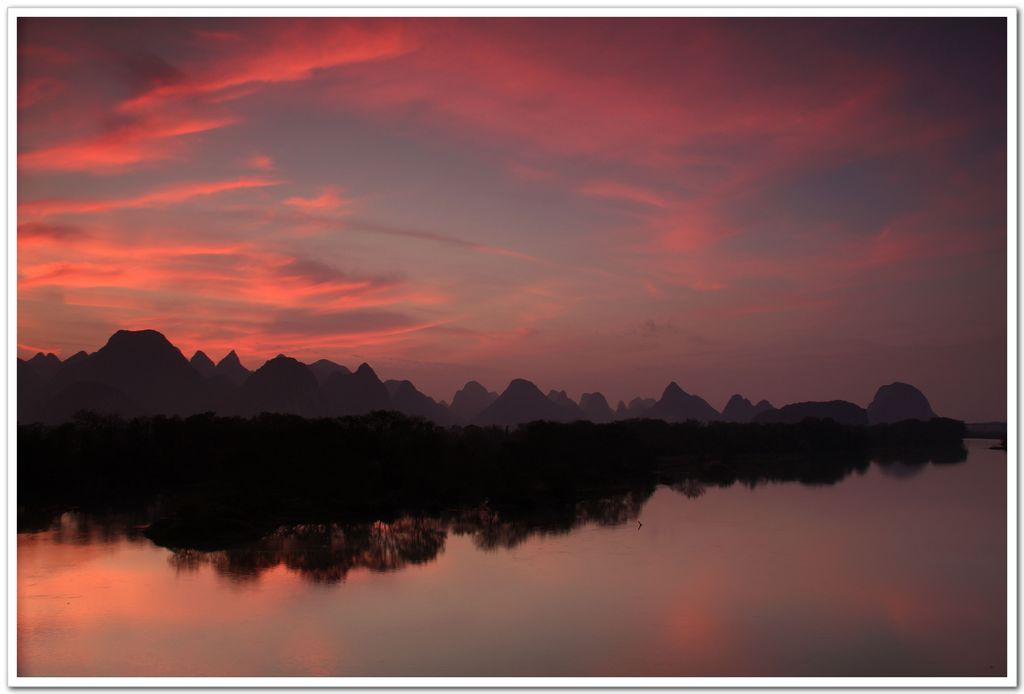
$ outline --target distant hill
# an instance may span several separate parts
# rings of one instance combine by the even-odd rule
[[[18,422],[61,422],[83,410],[127,416],[215,414],[251,416],[263,412],[295,414],[310,417],[352,416],[391,410],[446,426],[458,424],[513,426],[534,421],[575,422],[583,419],[598,423],[632,419],[658,419],[670,422],[801,422],[804,418],[831,419],[844,424],[893,423],[905,420],[929,420],[936,417],[924,393],[909,384],[896,382],[880,387],[867,410],[844,400],[792,403],[777,410],[765,399],[756,404],[739,394],[731,396],[721,414],[698,395],[687,393],[674,381],[667,386],[659,399],[635,397],[627,403],[621,399],[613,412],[603,393],[584,392],[577,403],[563,390],[550,390],[547,395],[528,380],[515,378],[499,396],[472,379],[454,394],[450,407],[420,391],[412,381],[399,379],[382,382],[369,364],[363,363],[354,371],[324,358],[308,365],[282,354],[250,373],[233,349],[215,364],[202,349],[188,359],[162,334],[153,330],[118,330],[96,353],[78,352],[62,362],[55,354],[38,353],[29,359],[16,359]],[[978,425],[974,429],[981,435],[1006,425]]]
[[[120,329],[97,352],[59,371],[52,382],[52,393],[56,393],[75,383],[86,382],[100,384],[119,391],[143,414],[187,414],[195,411],[202,399],[201,377],[180,351],[159,332],[151,330],[130,331]]]
[[[392,405],[390,396],[386,388],[369,365],[363,362],[353,373],[336,372],[327,379],[322,388],[327,414],[331,416],[344,416],[365,414],[373,411],[391,409]]]
[[[808,418],[823,419],[832,419],[841,424],[858,425],[867,425],[867,410],[847,401],[835,400],[824,402],[802,402],[790,404],[776,410],[765,411],[756,416],[753,421],[761,423],[798,423]]]
[[[49,423],[66,422],[79,412],[87,411],[102,415],[118,415],[124,417],[133,417],[145,414],[142,409],[121,390],[108,384],[86,381],[76,381],[65,386],[56,392],[55,396],[40,404],[36,414],[38,421]]]
[[[191,366],[204,378],[207,379],[213,378],[217,373],[216,365],[202,350],[195,352],[190,361]]]
[[[52,379],[61,368],[62,362],[55,354],[38,352],[31,359],[27,360],[27,364],[31,367],[39,378],[43,381],[48,381]]]
[[[721,414],[721,421],[740,423],[744,423],[753,421],[755,417],[763,412],[775,409],[767,400],[762,400],[755,405],[747,399],[739,394],[735,394],[730,399]]]
[[[389,380],[384,384],[388,391],[393,409],[406,415],[420,417],[442,425],[454,424],[456,419],[449,409],[416,389],[414,385],[408,380]]]
[[[666,387],[660,400],[644,412],[644,416],[672,422],[684,422],[690,420],[705,422],[717,420],[721,415],[704,400],[698,396],[687,393],[673,381]]]
[[[564,409],[546,396],[530,381],[523,379],[514,379],[500,396],[474,419],[473,424],[511,426],[538,420],[565,421],[566,415]]]
[[[487,391],[479,382],[471,380],[455,393],[450,406],[450,410],[456,418],[463,422],[471,422],[481,412],[498,398],[498,393]]]
[[[598,423],[605,423],[615,420],[615,414],[611,409],[604,395],[599,392],[594,393],[584,393],[581,397],[579,406],[583,413],[586,419]]]
[[[932,410],[929,402],[922,392],[915,387],[905,383],[895,382],[879,388],[867,409],[868,420],[872,423],[889,423],[913,419],[926,421],[937,417]]]
[[[346,367],[326,359],[321,359],[307,365],[321,386],[325,383],[330,376],[336,373],[349,374],[352,372]]]
[[[63,363],[64,366],[70,366],[80,362],[88,358],[89,354],[83,350],[77,352],[66,359]]]
[[[636,418],[642,418],[646,416],[648,411],[657,404],[657,400],[653,398],[645,398],[635,397],[626,406],[624,413],[621,418],[631,419]]]
[[[235,351],[232,350],[216,364],[216,374],[222,376],[229,382],[234,385],[239,385],[247,379],[251,372],[245,367],[241,363]]]
[[[250,416],[264,412],[286,414],[295,414],[310,417],[324,415],[324,408],[316,380],[308,367],[294,358],[278,355],[253,372],[241,386],[236,410],[239,414]]]
[[[39,418],[38,408],[43,399],[42,386],[43,382],[34,368],[25,360],[18,358],[16,363],[18,421],[32,421]]]
[[[560,421],[578,421],[586,418],[582,410],[567,394],[564,390],[558,391],[550,390],[547,397],[559,407],[562,413]]]

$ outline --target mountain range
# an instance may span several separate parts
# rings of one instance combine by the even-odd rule
[[[359,415],[379,410],[394,410],[444,425],[483,425],[514,426],[536,420],[565,422],[588,420],[601,423],[619,419],[648,418],[668,421],[795,422],[812,417],[859,425],[936,417],[925,395],[905,382],[881,386],[867,409],[843,400],[791,403],[777,409],[765,399],[754,404],[739,394],[732,396],[721,413],[698,395],[688,393],[675,382],[669,384],[658,399],[642,398],[619,402],[614,410],[601,392],[585,392],[577,403],[563,390],[544,393],[531,381],[514,378],[502,393],[489,391],[477,381],[469,381],[454,394],[450,405],[427,396],[407,380],[382,381],[366,362],[353,370],[324,358],[309,364],[281,354],[252,371],[243,366],[233,350],[216,363],[201,350],[188,359],[162,333],[152,330],[119,330],[95,353],[79,352],[63,361],[53,354],[40,354],[17,362],[18,422],[65,422],[82,410],[131,416],[152,415],[185,415],[207,412],[230,416],[253,416],[265,411],[310,417]]]

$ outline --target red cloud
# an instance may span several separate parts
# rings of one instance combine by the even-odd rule
[[[291,197],[285,200],[285,204],[307,210],[334,210],[347,207],[348,201],[342,198],[339,194],[337,190],[331,187],[328,187],[323,189],[319,195],[313,198]]]
[[[129,112],[157,108],[169,100],[228,92],[253,85],[294,81],[307,79],[317,70],[399,56],[412,50],[414,46],[398,24],[390,23],[356,22],[338,20],[284,20],[271,22],[249,22],[244,36],[244,46],[231,41],[226,53],[183,68],[183,77],[175,82],[157,86],[120,104],[119,110]]]
[[[274,170],[274,161],[270,156],[263,154],[255,154],[246,159],[246,165],[252,168],[265,171]]]
[[[50,99],[60,92],[64,87],[63,83],[52,77],[41,76],[33,79],[19,80],[18,85],[18,108],[21,109],[30,107]]]
[[[161,117],[133,122],[98,135],[25,152],[18,155],[19,170],[30,171],[72,171],[121,170],[141,163],[170,159],[180,152],[178,138],[221,128],[236,122],[232,116],[201,118],[188,118],[181,120],[172,120]]]
[[[258,178],[240,178],[235,180],[179,184],[151,191],[133,197],[100,199],[54,199],[23,202],[18,205],[19,218],[30,220],[43,219],[54,215],[73,214],[98,213],[121,209],[155,207],[164,206],[185,201],[197,197],[237,190],[266,187],[278,185],[280,181]]]
[[[222,112],[223,104],[272,84],[308,79],[318,70],[397,56],[414,48],[399,24],[324,20],[277,20],[243,22],[239,31],[195,30],[207,49],[196,59],[163,71],[159,79],[150,79],[150,84],[136,95],[104,104],[96,124],[120,123],[100,128],[102,132],[36,148],[19,154],[19,168],[28,171],[64,171],[117,172],[149,162],[169,160],[183,154],[182,136],[209,131],[237,123],[238,117]],[[57,58],[65,54],[49,45],[19,44],[19,55],[34,67],[57,63],[66,71],[68,65]],[[22,82],[19,99],[23,108],[51,95],[57,82],[53,76],[41,76]]]
[[[582,194],[592,196],[625,201],[650,206],[663,208],[669,206],[668,200],[659,193],[636,186],[619,182],[602,180],[585,183],[579,190]]]

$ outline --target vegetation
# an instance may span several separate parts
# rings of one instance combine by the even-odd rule
[[[150,537],[163,544],[211,549],[262,536],[282,524],[345,519],[388,519],[407,513],[439,513],[486,504],[509,512],[563,508],[629,490],[651,490],[657,484],[755,484],[776,479],[830,484],[876,459],[886,462],[950,462],[964,459],[963,423],[943,419],[861,427],[811,419],[795,424],[668,423],[660,420],[631,420],[605,424],[536,422],[512,430],[496,427],[445,428],[392,412],[378,412],[361,417],[319,418],[266,414],[251,418],[228,418],[211,415],[125,419],[84,414],[61,426],[23,425],[18,428],[18,504],[25,517],[42,508],[96,508],[160,502],[165,517],[149,528]]]

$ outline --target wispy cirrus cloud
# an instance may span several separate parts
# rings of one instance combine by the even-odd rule
[[[604,180],[597,180],[584,183],[578,190],[584,195],[628,202],[637,204],[662,208],[668,207],[670,203],[662,193],[626,183]]]
[[[236,122],[236,118],[229,116],[189,117],[173,120],[159,116],[154,118],[136,119],[114,126],[99,134],[31,150],[18,154],[18,166],[23,171],[108,172],[120,172],[140,164],[169,160],[183,155],[184,140],[189,136],[223,128]]]
[[[205,53],[201,59],[179,66],[180,77],[165,84],[159,84],[119,104],[118,110],[131,113],[160,107],[167,102],[191,97],[216,95],[229,99],[264,85],[310,79],[319,70],[391,58],[411,52],[417,45],[397,22],[329,22],[296,19],[278,23],[251,21],[242,23],[245,29],[241,33],[200,31],[198,36],[208,40],[212,53]]]
[[[306,210],[322,211],[343,209],[348,205],[348,201],[341,197],[340,191],[332,187],[325,187],[319,194],[313,197],[305,197],[295,196],[287,198],[284,202],[288,205]]]
[[[80,215],[106,212],[115,210],[160,207],[177,204],[199,197],[209,196],[233,191],[281,185],[279,180],[261,178],[240,178],[224,181],[195,182],[171,185],[132,196],[119,198],[65,199],[33,200],[19,203],[18,208],[19,218],[27,220],[39,220],[60,215]]]
[[[87,171],[95,173],[114,173],[185,156],[191,136],[237,124],[240,117],[226,109],[228,102],[257,92],[270,85],[310,79],[318,70],[395,57],[416,47],[398,25],[390,23],[369,27],[362,24],[291,20],[282,23],[246,22],[244,31],[197,30],[194,34],[201,46],[197,56],[190,56],[173,65],[142,49],[121,59],[132,79],[126,85],[136,93],[107,105],[98,115],[95,134],[49,143],[19,153],[19,167],[27,171]],[[26,107],[52,93],[56,80],[42,75],[23,84],[20,98]],[[55,47],[25,43],[20,49],[29,58],[61,64],[64,53]]]

